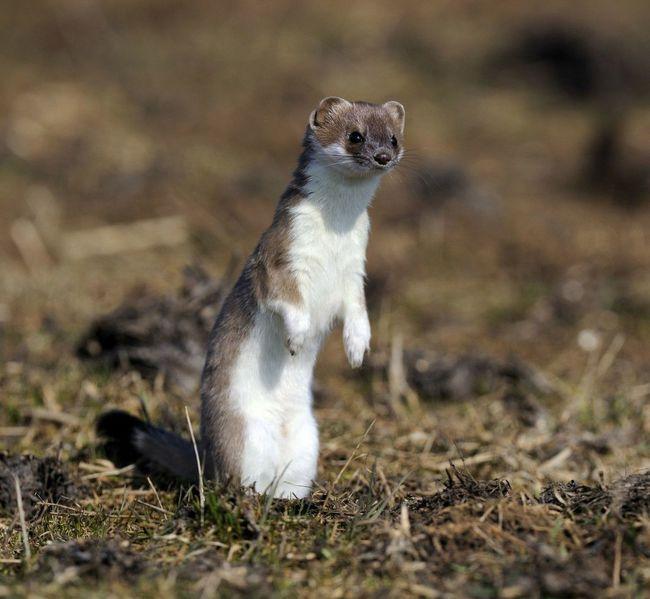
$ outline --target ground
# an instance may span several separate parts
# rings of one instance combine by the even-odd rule
[[[274,3],[115,1],[8,3],[0,13],[0,111],[0,451],[0,596],[104,596],[215,595],[491,597],[642,596],[650,586],[650,208],[649,12],[645,1],[508,3],[440,2]],[[317,368],[316,407],[322,445],[315,491],[308,501],[275,501],[237,489],[183,487],[109,463],[94,430],[95,419],[106,408],[120,407],[189,434],[185,410],[198,431],[197,383],[205,332],[231,279],[266,226],[295,162],[308,114],[320,97],[334,94],[353,99],[400,100],[406,107],[407,154],[400,169],[387,178],[372,208],[367,291],[373,331],[372,352],[359,372],[348,369],[337,328],[326,345]]]

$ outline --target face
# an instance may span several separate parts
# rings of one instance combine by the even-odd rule
[[[319,106],[310,116],[310,127],[319,145],[320,155],[325,164],[348,176],[361,177],[383,174],[397,165],[403,153],[404,108],[397,102],[389,102],[379,105],[362,102],[349,102],[340,98],[330,97],[322,100]]]

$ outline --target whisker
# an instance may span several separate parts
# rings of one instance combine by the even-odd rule
[[[402,164],[401,162],[393,171],[407,171],[409,175],[417,177],[427,189],[433,189],[432,181],[423,174],[421,170],[411,165],[407,164]],[[406,178],[406,174],[403,172],[399,173],[404,176],[404,180],[408,183],[408,178]]]

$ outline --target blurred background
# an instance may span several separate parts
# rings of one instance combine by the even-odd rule
[[[502,359],[512,355],[571,381],[579,380],[591,354],[615,347],[624,379],[640,384],[650,365],[650,105],[650,10],[647,2],[426,2],[186,2],[167,0],[5,2],[0,13],[0,113],[0,356],[12,373],[31,363],[60,379],[64,367],[75,372],[74,351],[94,320],[134,297],[177,292],[185,265],[197,264],[216,280],[236,272],[271,219],[276,202],[294,168],[308,114],[324,95],[381,102],[394,98],[406,106],[406,156],[402,166],[386,180],[372,208],[368,295],[378,354],[399,335],[405,347],[427,347],[446,355],[477,351]],[[328,344],[319,370],[332,389],[348,377],[338,334]],[[19,410],[4,424],[21,423]]]

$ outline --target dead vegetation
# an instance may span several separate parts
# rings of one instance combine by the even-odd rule
[[[342,12],[322,3],[195,3],[111,0],[1,11],[2,46],[0,105],[6,118],[0,134],[0,450],[0,596],[79,597],[97,596],[522,597],[644,597],[650,585],[650,380],[650,313],[648,175],[647,3],[636,1],[529,4],[356,3]],[[362,371],[349,371],[335,330],[318,363],[315,407],[322,440],[318,479],[309,501],[273,501],[246,492],[206,485],[202,502],[197,489],[163,485],[105,459],[93,429],[98,414],[113,406],[187,433],[185,408],[197,426],[197,385],[206,336],[233,274],[268,222],[294,162],[306,115],[318,97],[333,93],[356,98],[397,99],[406,104],[409,148],[401,169],[386,181],[372,209],[368,291],[374,347]]]

